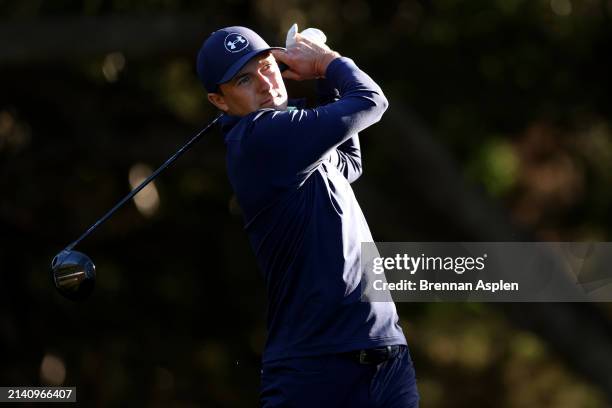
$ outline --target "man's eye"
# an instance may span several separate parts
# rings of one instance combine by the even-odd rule
[[[272,64],[268,64],[270,63],[266,64],[262,67],[262,71],[265,71],[263,72],[270,70],[272,68]]]
[[[247,76],[243,76],[245,77],[240,78],[237,83],[237,85],[242,85],[248,83],[249,79],[249,77]]]

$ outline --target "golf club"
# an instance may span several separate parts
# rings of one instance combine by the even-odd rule
[[[211,121],[206,127],[201,130],[163,164],[95,223],[77,239],[66,247],[54,257],[51,263],[51,278],[58,291],[67,298],[75,301],[87,298],[94,289],[96,276],[95,265],[91,259],[83,253],[72,250],[75,246],[111,217],[115,212],[140,191],[185,152],[217,123],[224,114],[220,114]]]

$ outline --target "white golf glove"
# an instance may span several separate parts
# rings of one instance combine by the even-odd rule
[[[304,30],[299,34],[305,37],[309,40],[315,43],[322,45],[326,43],[327,38],[325,34],[320,30],[316,28],[308,28]],[[295,22],[290,28],[287,33],[286,42],[286,48],[292,47],[295,43],[295,34],[298,33],[298,27]]]

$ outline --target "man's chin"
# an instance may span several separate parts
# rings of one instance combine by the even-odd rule
[[[286,99],[281,102],[275,104],[274,108],[278,110],[286,110],[288,105],[287,101]]]

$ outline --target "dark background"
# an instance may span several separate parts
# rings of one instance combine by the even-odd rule
[[[265,339],[265,294],[225,172],[223,143],[219,132],[213,132],[155,181],[155,191],[141,194],[151,210],[130,203],[77,248],[94,258],[99,275],[94,296],[82,303],[72,303],[56,293],[49,280],[49,263],[55,254],[74,239],[130,190],[130,179],[157,167],[215,115],[194,72],[194,58],[203,39],[216,28],[237,24],[252,27],[273,45],[282,45],[291,22],[324,29],[331,47],[352,58],[381,85],[391,103],[382,121],[361,134],[365,175],[353,186],[377,241],[609,241],[612,228],[612,103],[611,2],[606,0],[459,0],[380,2],[359,0],[314,2],[278,0],[211,2],[176,0],[0,1],[0,386],[53,385],[77,386],[79,403],[86,406],[256,407],[260,356]],[[603,407],[612,405],[612,307],[608,304],[397,304],[415,363],[424,407]],[[288,84],[292,96],[313,96],[312,83]]]

